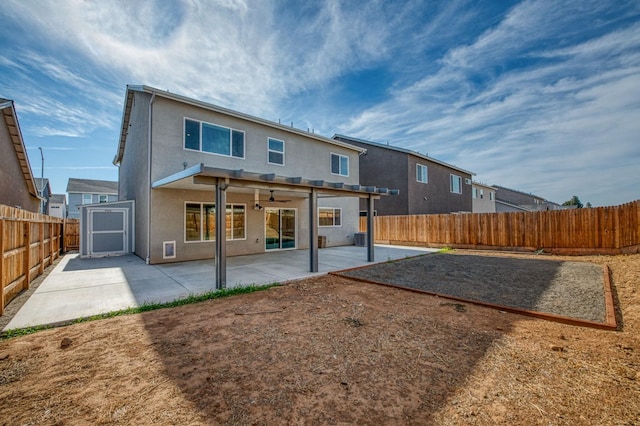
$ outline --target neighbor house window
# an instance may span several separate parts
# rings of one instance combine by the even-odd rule
[[[334,174],[344,176],[349,176],[349,159],[347,156],[331,153],[331,173]]]
[[[272,138],[268,138],[268,164],[284,165],[284,161],[285,145],[284,141]]]
[[[478,198],[478,188],[473,188],[472,195],[473,198]]]
[[[451,174],[450,177],[450,191],[453,193],[461,194],[462,192],[462,181],[461,177],[457,175]]]
[[[200,241],[211,241],[215,240],[215,204],[203,203],[185,203],[185,241],[189,242]],[[245,205],[226,204],[226,240],[245,239]]]
[[[245,145],[244,138],[244,132],[210,123],[185,119],[184,126],[184,148],[187,149],[227,156],[240,158],[244,158]]]
[[[490,200],[494,200],[494,193],[495,192],[491,191],[489,193],[489,198]]]
[[[82,204],[92,204],[92,194],[82,194]]]
[[[324,227],[336,227],[341,226],[341,208],[328,208],[322,207],[324,208],[319,208],[319,226]]]
[[[480,197],[482,200],[484,196],[484,192],[483,189],[480,189]]]
[[[108,201],[108,196],[106,195],[100,195],[98,197],[99,199],[99,203],[107,203]]]
[[[420,182],[424,183],[428,183],[428,173],[427,175],[428,170],[426,165],[417,164],[417,171],[416,169],[417,175],[417,181]]]

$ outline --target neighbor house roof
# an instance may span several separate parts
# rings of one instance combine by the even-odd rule
[[[542,197],[536,195],[531,193],[527,193],[522,191],[516,190],[498,185],[492,185],[495,189],[524,195],[530,197],[538,199],[544,201],[548,201]]]
[[[28,189],[31,194],[39,198],[38,189],[36,186],[23,139],[13,101],[8,99],[0,98],[0,108],[1,114],[10,135],[17,158]]]
[[[238,118],[284,131],[310,138],[329,144],[353,150],[359,152],[364,152],[365,150],[346,143],[327,138],[320,135],[260,118],[205,102],[190,98],[163,90],[143,85],[127,85],[127,89],[125,102],[123,110],[122,124],[118,151],[113,161],[115,165],[121,163],[124,152],[126,141],[126,137],[129,127],[131,110],[133,106],[133,98],[135,92],[149,93],[153,96],[158,96],[186,104],[195,106],[233,117]]]
[[[52,194],[50,197],[50,202],[52,203],[56,203],[65,204],[66,202],[66,195],[64,194]]]
[[[374,142],[353,137],[339,134],[335,134],[333,137],[334,141],[337,138],[343,139],[348,141],[352,141],[381,148],[399,152],[409,154],[452,169],[472,176],[477,174],[458,167],[417,152],[407,149],[395,146]]]
[[[44,193],[44,188],[49,187],[49,192],[51,192],[50,183],[48,178],[34,178],[36,185],[36,186],[38,190],[42,189]]]
[[[118,181],[113,181],[95,180],[85,179],[69,178],[67,188],[67,193],[82,193],[105,194],[109,194],[118,195]]]

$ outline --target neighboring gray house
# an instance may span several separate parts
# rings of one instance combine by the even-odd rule
[[[118,181],[112,181],[69,178],[67,187],[68,201],[68,206],[67,217],[71,219],[80,219],[79,205],[86,205],[113,202],[118,200]]]
[[[436,214],[458,212],[472,212],[472,179],[473,173],[422,154],[398,147],[373,142],[342,135],[334,135],[333,139],[363,148],[367,151],[359,157],[360,171],[360,181],[362,185],[389,186],[399,189],[399,196],[381,199],[376,205],[376,215],[395,215]],[[361,204],[362,211],[365,205]]]
[[[66,194],[51,194],[49,201],[49,215],[60,218],[64,219],[67,217]]]
[[[555,210],[561,210],[566,209],[566,207],[550,201],[536,195],[512,189],[497,185],[493,185],[496,191],[496,212],[538,211]]]
[[[33,212],[40,212],[40,199],[26,151],[13,101],[0,97],[0,204],[23,209]]]
[[[310,269],[317,271],[319,236],[325,236],[328,245],[352,245],[359,226],[359,197],[366,198],[373,207],[373,200],[391,191],[360,187],[358,156],[365,150],[349,144],[165,91],[146,86],[127,86],[119,145],[113,164],[119,166],[119,200],[136,200],[135,253],[151,264],[169,262],[216,258],[217,274],[223,274],[226,256],[295,249],[310,249]],[[225,205],[225,215],[217,215],[217,205]],[[224,277],[217,275],[217,285],[224,286]]]
[[[50,183],[48,178],[35,178],[35,181],[38,192],[42,199],[41,204],[41,208],[40,212],[48,215],[50,214],[49,210],[50,206],[50,198],[52,194]]]
[[[473,213],[496,213],[495,189],[492,186],[475,181],[472,181],[472,199]]]

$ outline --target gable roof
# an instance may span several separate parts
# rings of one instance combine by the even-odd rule
[[[105,194],[109,194],[118,195],[118,181],[113,181],[95,180],[85,179],[69,178],[67,188],[67,193],[82,193]]]
[[[186,104],[195,106],[226,115],[248,121],[291,133],[320,141],[329,144],[353,150],[362,153],[367,151],[361,148],[316,134],[284,125],[243,113],[198,100],[190,98],[167,91],[144,85],[127,85],[119,144],[117,153],[112,164],[117,165],[121,163],[124,152],[133,102],[135,92],[152,94],[152,97],[158,96]]]
[[[50,198],[50,202],[52,203],[56,203],[65,204],[66,202],[66,195],[64,194],[52,194]]]
[[[412,155],[417,157],[443,166],[460,172],[474,176],[477,174],[436,159],[411,150],[399,147],[370,141],[348,136],[339,134],[334,134],[333,139],[339,138],[347,143],[351,141],[368,145]]]
[[[50,183],[48,178],[34,178],[36,185],[36,187],[40,192],[41,188],[44,194],[44,188],[49,188],[49,193],[51,193]]]
[[[492,185],[495,189],[522,195],[532,198],[538,199],[542,201],[548,201],[542,197],[536,195],[532,193],[528,193],[521,191],[505,187],[498,185]],[[496,195],[498,196],[498,192]]]
[[[9,133],[19,164],[21,170],[28,188],[29,193],[39,198],[38,191],[34,179],[30,164],[24,143],[13,101],[5,98],[0,98],[0,109],[3,121],[4,121]]]

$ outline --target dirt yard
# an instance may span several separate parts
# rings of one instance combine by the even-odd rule
[[[482,425],[506,424],[573,425],[640,425],[640,255],[572,257],[567,260],[610,264],[621,331],[604,331],[555,323],[427,295],[330,276],[299,281],[269,290],[181,307],[58,328],[0,342],[0,425],[64,424],[391,424]]]

